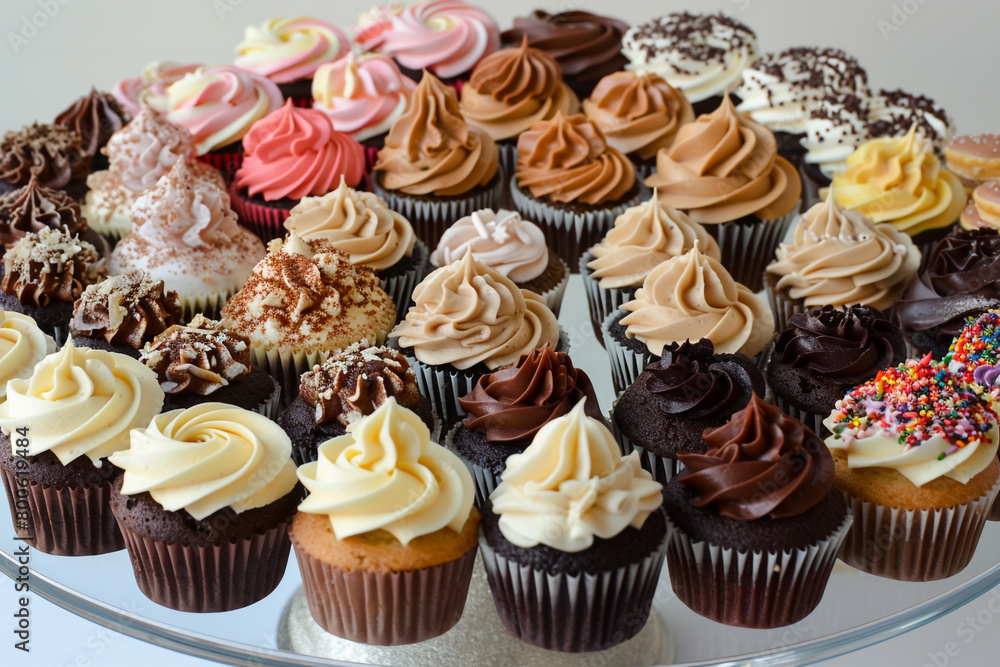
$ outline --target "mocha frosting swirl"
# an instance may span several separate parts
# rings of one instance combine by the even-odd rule
[[[106,144],[114,133],[122,129],[131,119],[131,115],[122,109],[113,95],[99,92],[92,87],[90,93],[77,100],[69,107],[56,116],[54,124],[73,130],[82,138],[81,150],[86,159],[93,159]]]
[[[57,302],[72,303],[83,293],[84,289],[103,280],[106,275],[105,265],[94,246],[60,230],[46,228],[36,234],[29,233],[13,244],[3,257],[4,274],[0,286],[0,290],[15,297],[22,303],[32,303],[40,307]]]
[[[126,345],[138,349],[171,326],[182,321],[182,312],[175,292],[165,290],[163,282],[152,280],[148,274],[140,271],[134,271],[111,277],[97,284],[88,286],[75,303],[70,328],[71,334],[100,338],[111,344]]]
[[[162,390],[168,394],[210,395],[217,390],[249,375],[251,368],[251,355],[247,339],[199,316],[200,327],[174,325],[159,334],[141,350],[140,358],[157,376]]]
[[[75,179],[84,178],[89,170],[89,160],[84,157],[80,136],[73,130],[59,125],[34,123],[18,130],[5,133],[0,141],[0,180],[16,187],[25,186],[34,174],[40,186],[53,189],[64,189]]]
[[[26,185],[0,197],[0,243],[9,248],[28,233],[41,231],[47,229],[59,229],[71,235],[81,234],[87,230],[86,220],[82,217],[80,207],[72,197],[61,190],[44,188],[32,174]]]

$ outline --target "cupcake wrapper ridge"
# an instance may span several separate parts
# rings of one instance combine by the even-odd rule
[[[621,449],[623,457],[634,451],[638,453],[642,468],[649,472],[654,480],[665,486],[676,473],[678,464],[675,460],[657,455],[637,445],[626,435],[619,428],[614,418],[614,410],[622,395],[620,392],[613,403],[609,418],[612,432]]]
[[[748,224],[737,222],[704,225],[705,229],[718,243],[721,253],[722,263],[735,280],[755,292],[760,291],[763,287],[766,266],[773,261],[776,249],[799,214],[797,204],[793,211],[782,217]]]
[[[800,421],[815,434],[821,438],[827,437],[829,433],[825,426],[823,425],[823,421],[827,415],[821,415],[813,414],[801,409],[794,407],[783,398],[775,394],[774,401],[778,408],[788,415]]]
[[[455,438],[461,423],[456,423],[448,432],[443,444],[446,448],[457,456],[463,462],[473,479],[475,487],[475,502],[477,507],[481,508],[500,482],[500,477],[494,474],[489,470],[465,457],[458,449],[455,443]]]
[[[235,176],[236,171],[242,166],[244,155],[243,151],[230,151],[228,152],[210,152],[206,154],[197,156],[198,161],[211,165],[220,171],[227,185],[232,182]]]
[[[561,310],[561,306],[571,273],[568,266],[564,260],[560,259],[558,261],[563,264],[565,270],[563,279],[552,288],[539,295],[544,301],[546,305],[558,319]]]
[[[277,418],[279,411],[282,392],[281,385],[275,381],[275,388],[271,395],[264,401],[254,408],[254,411],[272,420]]]
[[[196,314],[200,313],[211,319],[217,319],[222,308],[233,294],[233,291],[227,290],[211,293],[206,293],[182,296],[179,300],[182,308],[182,317],[185,322],[190,322]]]
[[[271,240],[284,237],[286,231],[283,225],[284,221],[290,216],[290,209],[277,208],[257,204],[243,197],[234,184],[230,186],[231,207],[237,214],[239,223],[258,236],[265,245]]]
[[[601,344],[606,347],[602,332],[602,324],[609,315],[619,309],[634,297],[619,288],[613,288],[605,289],[600,287],[599,280],[593,277],[593,271],[587,268],[587,263],[596,258],[588,251],[584,252],[579,261],[580,271],[587,296],[591,321],[596,337]]]
[[[620,344],[610,335],[609,330],[611,324],[621,311],[614,311],[605,318],[602,327],[602,335],[611,364],[612,383],[616,394],[631,386],[649,363],[657,358],[644,347],[642,353],[626,348]]]
[[[771,280],[765,279],[765,289],[769,305],[774,318],[775,326],[775,332],[779,333],[785,329],[789,320],[794,314],[807,312],[807,308],[804,304],[804,300],[798,299],[792,299],[786,295],[778,292],[775,290]]]
[[[405,316],[410,302],[413,290],[423,277],[424,268],[429,256],[429,250],[423,242],[418,239],[414,242],[413,256],[414,260],[413,267],[402,274],[388,277],[381,280],[382,289],[389,295],[396,307],[396,323],[400,322]]]

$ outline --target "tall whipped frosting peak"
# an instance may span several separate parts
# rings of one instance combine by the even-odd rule
[[[247,26],[244,39],[236,48],[238,56],[233,63],[238,67],[263,76],[277,83],[285,83],[310,78],[321,65],[338,59],[349,51],[348,40],[340,30],[326,22],[310,17],[273,18],[257,26]]]
[[[549,252],[543,233],[539,227],[532,222],[523,220],[517,212],[502,210],[495,212],[491,209],[484,209],[460,219],[445,231],[430,259],[436,268],[452,264],[471,252],[477,260],[501,273],[515,282],[522,283],[533,280],[544,272],[549,263]]]
[[[133,193],[140,193],[154,186],[161,176],[177,161],[188,158],[193,153],[193,138],[185,128],[176,126],[150,107],[144,106],[126,127],[112,136],[105,149],[110,163],[109,172],[114,175],[114,179]]]

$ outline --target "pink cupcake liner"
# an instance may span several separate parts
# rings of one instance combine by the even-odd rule
[[[704,227],[719,245],[723,265],[737,282],[756,292],[763,288],[765,269],[774,259],[776,249],[799,214],[797,205],[793,211],[782,217],[750,223],[730,222],[718,224],[705,224]]]
[[[198,161],[211,165],[220,171],[226,183],[231,183],[234,177],[236,172],[241,166],[243,162],[244,154],[242,151],[235,152],[210,152],[206,154],[197,156]]]
[[[265,245],[271,240],[284,237],[286,231],[283,226],[283,222],[290,216],[290,209],[275,208],[256,204],[245,198],[240,193],[234,183],[230,188],[231,206],[237,214],[239,223],[258,236]]]
[[[379,148],[371,146],[363,146],[364,150],[366,165],[366,172],[371,174],[378,160]]]

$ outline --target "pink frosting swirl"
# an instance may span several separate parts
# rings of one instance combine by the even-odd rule
[[[502,210],[495,212],[491,209],[482,209],[457,221],[442,235],[437,248],[431,255],[431,263],[437,267],[446,266],[462,259],[468,252],[472,252],[475,259],[517,283],[525,283],[541,275],[548,266],[549,253],[543,233],[539,227],[531,222],[523,220],[517,212]]]
[[[165,118],[148,106],[143,106],[129,124],[113,135],[104,149],[109,159],[109,170],[114,176],[116,181],[134,193],[142,192],[154,186],[161,176],[167,172],[175,162],[191,155],[193,151],[193,140],[189,132],[168,122]]]
[[[121,105],[133,116],[139,113],[142,107],[146,104],[162,114],[168,112],[167,90],[170,85],[203,66],[202,64],[191,64],[183,65],[170,61],[156,61],[149,64],[139,76],[122,80],[114,87],[112,94]]]
[[[236,66],[266,77],[277,83],[286,83],[310,78],[322,64],[334,61],[346,54],[348,50],[348,40],[341,31],[329,23],[310,17],[274,18],[258,26],[251,26],[246,29],[244,39],[237,47],[238,56],[234,62]]]
[[[335,189],[342,176],[349,187],[356,187],[362,180],[365,170],[364,149],[346,134],[335,131],[324,113],[311,109],[296,108],[290,100],[277,111],[254,124],[243,140],[245,152],[243,162],[235,177],[237,187],[248,191],[252,197],[260,193],[267,202],[284,198],[299,199],[308,196],[321,196]]]
[[[433,0],[413,5],[401,10],[393,7],[371,12],[372,21],[386,23],[384,28],[365,21],[355,29],[358,43],[366,50],[375,50],[393,57],[406,68],[417,71],[428,69],[441,78],[456,77],[470,71],[482,58],[499,49],[500,43],[500,30],[494,19],[483,10],[460,0]]]

